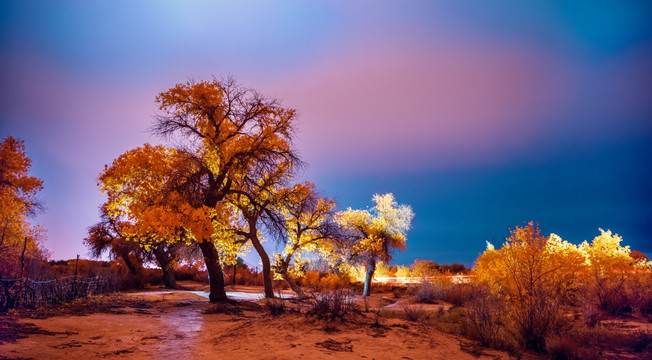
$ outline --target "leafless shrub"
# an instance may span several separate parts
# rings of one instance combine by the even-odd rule
[[[467,304],[466,313],[473,331],[483,346],[489,346],[494,342],[499,331],[501,323],[500,315],[503,307],[504,307],[499,298],[494,295],[486,288],[479,286],[475,286],[472,291]]]
[[[581,304],[582,317],[585,324],[591,328],[596,326],[599,320],[599,309],[595,305],[590,302],[585,302]]]
[[[443,289],[440,283],[436,284],[425,279],[415,288],[414,292],[415,300],[421,303],[432,303],[443,298]]]
[[[321,319],[336,320],[334,319],[344,320],[347,315],[353,314],[359,311],[351,302],[347,293],[341,290],[337,290],[312,296],[314,301],[311,308],[309,309],[308,314],[313,315]]]
[[[405,304],[402,306],[406,320],[414,322],[417,322],[423,319],[425,315],[425,313],[422,305],[418,304],[414,304],[410,305]]]
[[[273,317],[274,316],[280,315],[286,312],[287,310],[285,303],[283,300],[274,298],[270,299],[268,298],[265,302],[265,307]]]
[[[573,331],[568,333],[567,338],[573,340],[577,358],[585,359],[599,359],[601,353],[610,352],[621,352],[630,355],[635,355],[636,358],[647,359],[652,359],[652,332],[648,331],[629,331],[625,332],[599,326],[594,328],[578,328]]]

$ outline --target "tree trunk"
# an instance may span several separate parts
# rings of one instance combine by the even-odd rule
[[[223,272],[219,260],[219,254],[215,246],[212,242],[205,241],[198,244],[202,252],[209,277],[210,290],[209,299],[210,302],[218,302],[227,300],[225,289],[225,284]]]
[[[375,271],[376,264],[375,260],[371,260],[367,265],[367,267],[364,286],[363,295],[364,296],[369,296],[370,294],[371,280],[372,282],[373,275]]]
[[[286,283],[288,284],[291,289],[297,296],[299,300],[306,299],[307,297],[304,293],[299,285],[295,283],[293,279],[291,277],[287,272],[288,271],[282,271],[281,275]]]
[[[168,253],[166,253],[162,246],[157,246],[159,247],[154,248],[154,254],[162,270],[163,274],[163,278],[164,284],[166,288],[176,288],[176,280],[174,274],[174,269],[172,266],[172,260]]]
[[[250,238],[255,249],[259,255],[261,259],[262,263],[262,267],[264,288],[265,298],[274,298],[274,294],[272,285],[271,266],[270,262],[269,257],[262,245],[255,235]]]
[[[24,244],[21,255],[20,260],[20,278],[22,278],[24,273],[24,267],[25,269],[24,261],[27,244],[28,238],[29,237],[25,237],[24,240]]]
[[[237,267],[237,263],[233,265],[233,272],[232,285],[235,286],[236,284],[236,275]]]
[[[138,264],[138,261],[132,261],[129,256],[129,254],[121,254],[121,257],[125,263],[125,264],[132,275],[138,275],[140,272],[142,268],[142,264]]]

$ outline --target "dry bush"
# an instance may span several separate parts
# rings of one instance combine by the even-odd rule
[[[321,276],[319,271],[314,270],[304,271],[304,276],[301,278],[299,280],[301,286],[306,287],[312,289],[317,289],[319,286],[319,281]]]
[[[350,300],[350,293],[340,290],[336,290],[334,291],[313,295],[313,301],[312,306],[307,313],[321,319],[336,320],[344,320],[347,316],[359,313],[359,311]]]
[[[325,290],[332,290],[341,289],[345,288],[349,284],[348,279],[343,278],[333,273],[330,273],[320,279],[319,284],[320,289]]]
[[[276,316],[285,313],[287,310],[285,303],[283,300],[279,299],[271,298],[273,299],[267,298],[265,301],[265,307],[272,316]]]
[[[585,324],[590,327],[594,327],[598,324],[600,317],[600,313],[598,308],[592,303],[587,301],[582,303],[581,306],[582,318]]]
[[[454,283],[447,281],[444,286],[444,296],[443,300],[451,304],[456,307],[464,306],[465,302],[466,302],[469,295],[467,288],[470,286],[467,284]]]
[[[573,344],[575,358],[582,359],[603,359],[605,353],[611,353],[615,355],[610,358],[629,358],[652,359],[652,332],[648,331],[621,331],[604,327],[599,327],[591,328],[579,326],[564,335],[566,339],[572,340]]]
[[[424,310],[423,305],[417,304],[413,304],[409,305],[407,304],[403,304],[402,308],[403,308],[405,319],[409,321],[416,322],[417,322],[423,319],[426,315]]]
[[[483,346],[490,346],[495,340],[501,327],[501,314],[504,309],[504,303],[498,297],[491,293],[487,288],[480,286],[474,286],[469,297],[467,304],[466,311],[471,327],[475,333],[476,337]]]
[[[443,289],[440,283],[434,283],[425,279],[423,279],[419,285],[414,289],[414,296],[416,301],[422,303],[434,303],[438,300],[443,299]]]
[[[391,292],[392,290],[393,297],[396,299],[398,299],[405,295],[406,291],[407,291],[406,287],[402,286],[393,286]]]

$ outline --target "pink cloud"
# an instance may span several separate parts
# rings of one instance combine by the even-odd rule
[[[497,151],[524,143],[524,138],[535,134],[541,125],[536,120],[552,115],[574,89],[557,66],[540,53],[515,51],[508,48],[474,50],[462,48],[451,48],[432,50],[411,47],[386,46],[364,52],[348,52],[322,62],[286,80],[278,89],[286,105],[298,108],[302,116],[299,144],[307,158],[334,163],[344,157],[365,168],[386,166],[387,156],[397,162],[410,162],[408,157],[424,152],[442,157],[431,161],[435,166],[447,164],[446,156],[467,157],[472,156],[489,157],[497,155]]]

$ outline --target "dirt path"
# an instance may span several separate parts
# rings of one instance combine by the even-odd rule
[[[102,358],[141,359],[286,359],[290,358],[321,359],[508,359],[508,355],[484,349],[482,354],[470,354],[466,342],[423,325],[396,319],[383,320],[380,327],[373,326],[371,320],[364,315],[348,322],[318,320],[301,314],[289,313],[273,317],[259,305],[247,303],[216,308],[200,296],[189,292],[161,293],[127,295],[144,299],[133,306],[112,308],[108,313],[96,313],[85,316],[64,315],[41,319],[24,319],[19,321],[36,324],[41,333],[0,345],[0,357],[46,359],[79,359]]]

